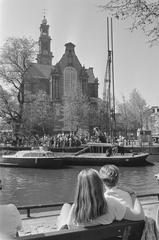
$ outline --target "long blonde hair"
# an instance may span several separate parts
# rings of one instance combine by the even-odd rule
[[[102,180],[101,180],[97,171],[93,169],[84,169],[86,170],[82,170],[78,175],[78,178],[76,192],[74,202],[74,217],[75,223],[86,223],[106,213],[107,211],[107,206],[106,201],[104,195],[104,189]]]

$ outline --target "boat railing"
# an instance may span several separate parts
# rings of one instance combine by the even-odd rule
[[[90,151],[90,147],[88,146],[83,149],[79,151],[74,154],[76,156],[81,155],[79,154],[84,153],[88,151],[89,149]]]
[[[19,205],[18,210],[23,211],[21,212],[26,212],[28,218],[31,217],[31,210],[42,209],[48,209],[48,211],[55,210],[59,210],[62,206],[64,203],[65,202],[61,202],[59,203],[43,204],[34,205],[20,206]],[[148,201],[142,202],[143,207],[145,205],[159,204],[159,193],[151,193],[149,194],[137,194],[138,198],[141,199],[145,199],[152,198],[156,197],[157,199],[156,201],[152,200],[154,201]],[[72,202],[69,203],[72,204]]]

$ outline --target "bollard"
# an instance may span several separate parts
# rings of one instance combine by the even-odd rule
[[[27,208],[27,216],[28,218],[31,217],[30,214],[30,208]]]

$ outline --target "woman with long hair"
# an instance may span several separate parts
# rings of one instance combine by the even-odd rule
[[[104,187],[103,182],[100,177],[97,171],[93,169],[85,169],[78,174],[76,191],[73,205],[67,204],[67,203],[63,205],[60,216],[59,216],[57,224],[59,230],[63,228],[67,228],[70,229],[75,228],[79,226],[90,226],[102,224],[103,225],[112,223],[115,220],[120,220],[124,219],[133,220],[140,220],[144,219],[144,214],[139,203],[135,202],[133,209],[128,208],[122,204],[114,198],[109,198],[107,201],[104,196]],[[116,211],[113,210],[115,207]]]

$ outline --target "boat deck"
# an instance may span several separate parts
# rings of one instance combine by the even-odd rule
[[[76,155],[76,157],[91,158],[107,158],[105,153],[81,153],[83,154]],[[116,157],[120,159],[121,157],[121,159],[130,157],[134,158],[132,157],[137,157],[140,155],[135,154],[137,155],[132,155],[132,153],[126,153],[123,155],[122,155],[119,153],[117,153],[117,154],[109,156],[108,158],[114,158]],[[143,154],[139,154],[144,156],[147,155],[147,153],[145,154],[144,152]]]

